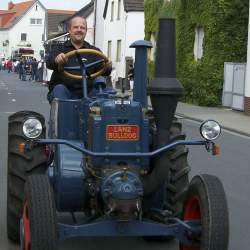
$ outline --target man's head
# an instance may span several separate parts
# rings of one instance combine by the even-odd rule
[[[83,17],[77,16],[73,18],[72,18],[69,23],[68,26],[70,38],[73,43],[78,44],[82,43],[84,40],[86,36],[87,30],[87,24],[86,20]]]

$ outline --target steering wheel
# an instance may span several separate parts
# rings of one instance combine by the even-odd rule
[[[106,70],[110,62],[108,58],[101,52],[97,50],[91,49],[77,49],[79,50],[74,50],[69,52],[65,54],[65,57],[68,59],[74,56],[86,54],[90,54],[101,57],[103,60],[102,66],[101,67],[98,71],[94,73],[89,76],[90,78],[94,78],[103,74]],[[62,67],[59,68],[59,70],[67,77],[76,80],[81,80],[82,78],[82,76],[80,75],[72,74],[67,71]],[[90,67],[94,66],[99,63],[98,61],[96,62],[90,63],[91,65]],[[88,66],[87,64],[86,66]]]

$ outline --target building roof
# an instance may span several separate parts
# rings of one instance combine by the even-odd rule
[[[144,11],[144,0],[124,0],[124,8],[126,12],[133,11]]]
[[[94,10],[94,0],[91,0],[91,2],[78,11],[76,12],[75,13],[75,14],[68,18],[63,21],[63,22],[67,22],[71,19],[76,16],[81,16],[85,18],[89,16]]]
[[[73,15],[76,11],[62,10],[53,9],[49,9],[47,10],[49,14],[62,14]]]
[[[77,16],[81,16],[85,18],[87,18],[92,12],[93,14],[94,8],[94,0],[90,0],[92,1],[74,14],[61,22],[61,26],[64,27],[64,31],[66,32],[67,27],[66,29],[67,24],[73,17]]]
[[[123,0],[124,6],[124,11],[127,12],[140,12],[144,11],[144,0]],[[106,0],[103,16],[105,19],[106,17],[107,12],[109,1],[109,0]]]
[[[48,36],[50,37],[59,32],[58,27],[60,23],[64,20],[68,18],[74,14],[75,14],[75,11],[59,10],[52,9],[48,9],[47,19],[48,25]]]
[[[9,28],[15,24],[28,10],[36,1],[35,0],[31,1],[28,1],[16,4],[13,4],[13,2],[10,9],[10,5],[8,10],[1,10],[0,13],[0,28],[6,29]]]

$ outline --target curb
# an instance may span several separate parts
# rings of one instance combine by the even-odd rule
[[[245,132],[240,130],[235,129],[230,127],[224,126],[221,124],[220,124],[223,129],[228,131],[242,135],[248,137],[250,137],[250,133]],[[189,116],[179,113],[177,113],[175,114],[183,119],[186,119],[198,122],[203,122],[204,120],[197,118],[196,118]]]

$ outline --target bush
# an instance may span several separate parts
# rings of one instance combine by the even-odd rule
[[[216,106],[221,104],[221,100],[223,84],[224,62],[246,62],[247,50],[248,21],[249,5],[249,0],[183,0],[167,2],[167,0],[164,5],[161,0],[146,0],[144,5],[149,7],[145,9],[145,26],[146,34],[152,34],[152,32],[157,32],[158,26],[158,18],[161,16],[176,17],[177,69],[177,76],[185,87],[185,101],[206,106]],[[195,26],[202,26],[205,34],[203,44],[203,58],[195,62],[193,53],[195,36]],[[151,7],[153,1],[154,3],[154,8]],[[157,10],[156,6],[162,6]],[[150,18],[155,20],[150,22]]]

